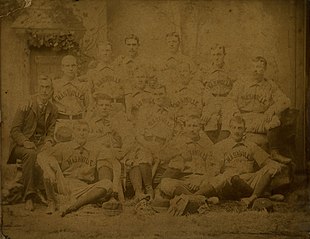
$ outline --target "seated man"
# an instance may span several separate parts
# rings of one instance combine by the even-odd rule
[[[38,153],[45,148],[51,147],[54,141],[53,136],[58,112],[56,106],[48,100],[52,97],[53,87],[51,78],[41,77],[38,82],[38,94],[30,100],[31,104],[24,109],[18,109],[13,120],[11,132],[11,139],[12,139],[8,164],[14,164],[18,158],[22,161],[22,171],[24,191],[24,200],[26,200],[25,206],[27,210],[34,210],[33,199],[37,191],[37,188],[35,176],[36,169],[35,165]]]
[[[244,196],[250,196],[241,200],[249,206],[258,197],[262,196],[268,186],[269,186],[272,179],[281,169],[282,165],[272,160],[266,152],[255,144],[244,139],[245,133],[245,122],[241,116],[234,116],[230,121],[230,129],[231,133],[230,137],[214,145],[213,152],[213,158],[218,162],[222,162],[222,173],[206,181],[195,194],[209,197],[221,194],[226,185],[232,185],[232,187],[241,189],[240,193]],[[254,167],[259,166],[258,170]]]
[[[101,160],[99,164],[101,169],[99,173],[102,174],[100,178],[109,180],[113,182],[113,197],[118,200],[118,195],[120,188],[120,184],[121,166],[118,159],[122,157],[122,139],[119,133],[117,132],[116,127],[113,127],[113,119],[111,115],[112,105],[112,99],[109,95],[102,93],[94,93],[96,115],[90,119],[90,134],[89,141],[94,143],[97,148],[101,150],[101,153],[105,156],[106,160]]]
[[[271,157],[276,160],[282,163],[288,163],[292,160],[281,155],[279,151],[281,144],[281,133],[282,129],[281,118],[281,114],[290,107],[290,100],[273,81],[265,78],[265,73],[267,66],[267,62],[265,58],[258,56],[253,59],[253,68],[252,75],[246,81],[240,80],[234,83],[233,88],[230,93],[231,98],[235,101],[240,112],[245,121],[247,134],[247,138],[254,134],[257,136],[262,134],[267,135]],[[256,140],[252,139],[253,141],[257,142]]]
[[[46,191],[49,203],[48,213],[53,213],[58,207],[54,188],[56,183],[59,193],[61,188],[66,193],[68,188],[70,195],[74,201],[66,210],[62,212],[62,216],[77,210],[84,205],[95,202],[109,195],[112,189],[112,181],[103,177],[104,173],[102,171],[103,162],[110,159],[93,144],[86,141],[90,130],[87,122],[83,121],[76,121],[73,126],[73,140],[69,142],[60,143],[51,149],[41,153],[38,157],[38,162],[43,171]]]
[[[206,134],[202,131],[202,127],[199,116],[193,115],[186,119],[184,127],[184,134],[175,139],[180,150],[179,154],[174,156],[170,161],[167,169],[162,178],[159,188],[160,193],[165,197],[171,198],[183,194],[190,195],[199,190],[202,182],[208,178],[215,175],[218,170],[215,162],[210,162],[209,151],[213,144]]]

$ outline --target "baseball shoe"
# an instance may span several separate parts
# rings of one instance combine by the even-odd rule
[[[61,217],[65,217],[66,215],[71,213],[77,210],[71,206],[66,209],[61,213]]]
[[[47,203],[47,207],[45,213],[50,215],[51,214],[55,213],[59,208],[57,202],[53,201],[48,201]]]
[[[34,209],[34,204],[32,199],[30,198],[26,200],[25,205],[25,209],[29,211],[34,211],[35,207]]]
[[[148,195],[150,198],[150,200],[154,198],[154,191],[152,186],[150,185],[145,187],[146,195]]]
[[[255,195],[253,195],[249,197],[242,198],[241,201],[247,208],[250,208],[255,200],[257,199],[257,196]]]
[[[271,150],[271,155],[272,159],[278,162],[283,164],[287,164],[291,163],[292,159],[286,157],[281,155],[277,150],[273,150],[272,152]]]
[[[39,199],[44,205],[48,205],[48,201],[46,200],[44,196],[40,190],[37,190],[37,193],[36,193]]]

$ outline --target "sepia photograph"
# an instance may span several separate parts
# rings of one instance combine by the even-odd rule
[[[310,174],[308,112],[309,96],[308,84],[309,68],[309,19],[310,2],[306,0],[0,0],[0,6],[1,158],[0,162],[1,182],[1,239],[80,239],[84,238],[171,239],[310,239]]]

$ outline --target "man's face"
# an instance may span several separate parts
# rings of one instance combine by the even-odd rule
[[[218,48],[211,51],[212,64],[217,67],[220,68],[222,68],[224,65],[224,61],[225,55],[223,49],[224,48]]]
[[[239,123],[235,121],[231,121],[230,126],[231,137],[236,141],[238,141],[242,140],[243,137],[245,133],[245,129],[246,131],[244,124],[241,122]]]
[[[127,51],[129,56],[132,57],[136,57],[134,56],[138,55],[138,51],[139,45],[136,39],[127,39],[126,42]]]
[[[89,135],[89,129],[88,125],[84,124],[75,124],[73,128],[73,135],[74,139],[78,144],[83,145],[85,143],[86,143],[88,135]]]
[[[134,73],[134,78],[135,86],[136,88],[141,90],[145,88],[146,84],[146,76],[144,72],[142,71],[137,71],[135,72]]]
[[[178,51],[180,43],[178,37],[174,36],[170,36],[166,38],[167,46],[168,46],[168,50],[172,53],[176,53]]]
[[[188,64],[181,64],[178,69],[180,80],[181,84],[184,85],[188,85],[191,79],[190,74],[190,68]]]
[[[260,78],[265,75],[264,74],[266,69],[265,64],[265,62],[261,60],[257,61],[253,61],[252,64],[253,70],[253,74],[255,78]]]
[[[39,96],[41,99],[41,100],[45,102],[49,100],[52,95],[52,91],[53,92],[51,80],[39,80],[38,92]]]
[[[185,121],[184,131],[186,135],[190,138],[195,138],[199,136],[199,131],[200,133],[201,127],[200,120],[195,118],[190,118]]]
[[[109,45],[99,45],[98,50],[98,58],[103,61],[109,61],[112,57],[112,49],[111,45],[107,44]]]
[[[165,88],[158,88],[160,89],[155,89],[153,94],[154,96],[154,100],[155,104],[159,105],[160,106],[164,105],[165,104],[166,96],[166,92]]]
[[[77,70],[77,62],[75,58],[67,58],[63,60],[62,65],[62,70],[64,75],[68,77],[73,78],[76,76]]]
[[[97,110],[98,114],[102,117],[107,117],[109,114],[111,110],[112,105],[111,104],[110,100],[106,99],[98,99],[97,102],[96,107],[97,105]]]

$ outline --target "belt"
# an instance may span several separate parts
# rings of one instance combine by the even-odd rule
[[[144,139],[149,142],[152,142],[165,143],[166,139],[161,137],[155,136],[144,136]]]
[[[58,119],[66,119],[75,120],[82,119],[83,117],[82,113],[77,115],[68,115],[60,113],[58,113]]]
[[[122,98],[112,98],[112,103],[125,103],[125,100]]]
[[[213,96],[216,97],[224,97],[228,96],[229,93],[219,94],[212,93]]]

